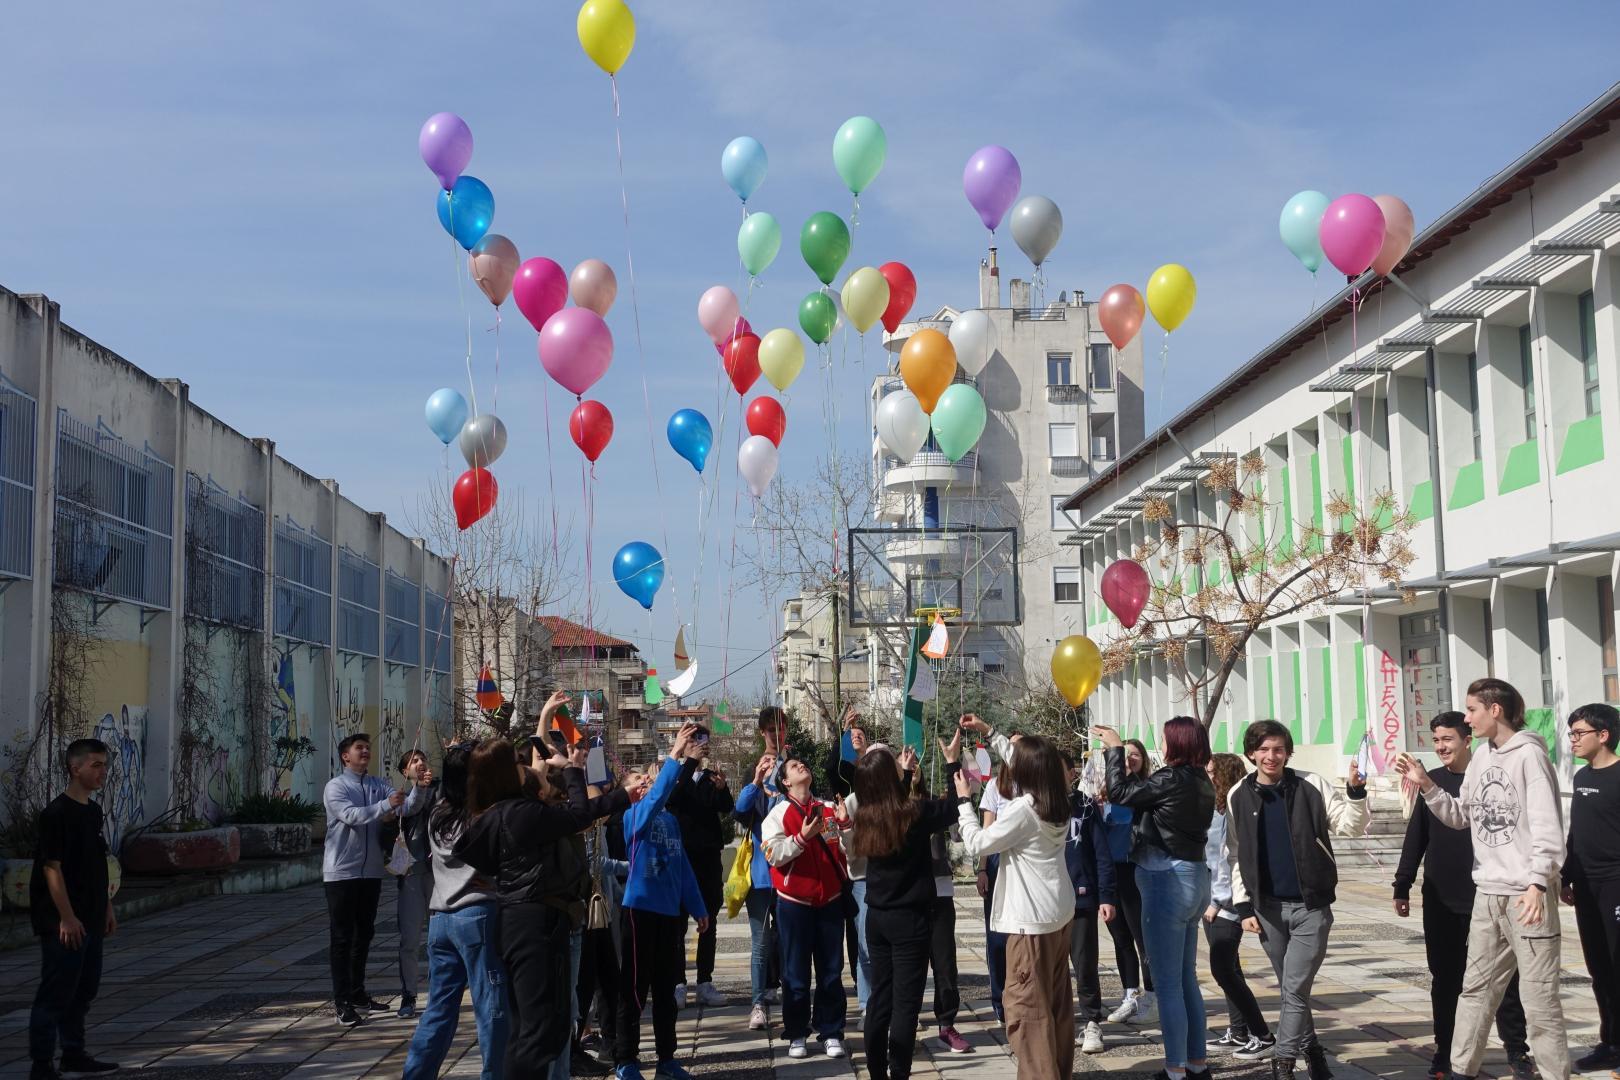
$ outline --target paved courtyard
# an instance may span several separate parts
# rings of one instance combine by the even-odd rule
[[[399,1076],[414,1025],[386,1015],[350,1031],[337,1026],[325,1001],[328,991],[325,908],[319,885],[277,894],[217,897],[128,922],[110,944],[101,995],[91,1016],[90,1049],[156,1080],[305,1080]],[[1418,1077],[1429,1058],[1428,990],[1418,919],[1397,920],[1388,904],[1387,873],[1367,871],[1342,884],[1332,951],[1316,987],[1318,1026],[1342,1078]],[[721,921],[717,983],[730,999],[727,1007],[683,1011],[679,1026],[683,1061],[695,1074],[749,1080],[866,1075],[858,1027],[850,1027],[851,1060],[787,1060],[785,1042],[746,1028],[748,929],[742,918]],[[958,929],[965,1004],[958,1027],[977,1048],[971,1056],[946,1054],[929,1029],[919,1046],[918,1077],[1012,1078],[1016,1070],[988,1004],[983,929],[976,896],[960,888]],[[38,962],[33,949],[0,953],[0,1076],[26,1075],[26,1023]],[[1155,1031],[1110,1025],[1104,1055],[1077,1055],[1076,1077],[1157,1069]],[[1573,1046],[1583,1049],[1595,1042],[1592,999],[1570,918],[1565,920],[1564,1001]],[[387,892],[371,964],[370,989],[380,998],[395,996],[397,930]],[[478,1076],[479,1062],[469,1008],[444,1072],[449,1076]],[[1245,960],[1268,1016],[1275,1017],[1275,987],[1257,944],[1250,942]],[[1215,1060],[1222,1075],[1258,1077],[1268,1073],[1263,1064],[1223,1066]],[[1120,990],[1105,941],[1104,992],[1116,1001]],[[1225,1026],[1218,993],[1205,978],[1213,1028]],[[1504,1073],[1500,1047],[1492,1047],[1485,1073]]]

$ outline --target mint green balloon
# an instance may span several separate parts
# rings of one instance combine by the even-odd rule
[[[965,383],[953,383],[941,395],[931,416],[931,427],[936,443],[951,462],[957,462],[978,443],[986,424],[987,416],[984,400],[975,388]]]
[[[804,260],[824,285],[830,285],[849,253],[851,242],[849,230],[842,218],[830,212],[822,211],[811,215],[801,230],[800,247]]]
[[[806,335],[817,344],[825,344],[831,337],[837,321],[837,310],[831,298],[825,292],[815,291],[806,295],[799,308],[799,322]]]
[[[737,247],[742,263],[751,275],[759,275],[776,259],[781,245],[781,230],[778,222],[771,213],[755,212],[746,216],[738,232]]]
[[[874,120],[865,116],[856,116],[846,121],[836,133],[833,148],[833,157],[836,170],[852,192],[857,196],[869,186],[881,170],[886,160],[887,143],[884,129]]]

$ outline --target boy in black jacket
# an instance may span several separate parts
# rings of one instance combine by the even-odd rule
[[[1070,956],[1078,993],[1077,1024],[1081,1024],[1081,1050],[1085,1053],[1100,1053],[1105,1048],[1100,1031],[1104,1015],[1098,968],[1098,919],[1105,923],[1113,921],[1118,901],[1115,871],[1101,811],[1088,795],[1077,790],[1070,792],[1072,813],[1065,856],[1069,876],[1075,891]],[[1071,786],[1078,784],[1080,772],[1071,755],[1063,753]]]
[[[709,732],[700,726],[685,763],[685,770],[692,770],[689,779],[684,778],[670,798],[669,808],[679,822],[683,846],[711,918],[706,929],[699,933],[696,960],[696,999],[703,1006],[725,1005],[725,998],[712,983],[717,943],[717,913],[722,908],[724,872],[721,859],[724,845],[734,834],[730,817],[735,803],[722,771],[702,768],[701,760],[707,752]],[[675,992],[677,1007],[685,1007],[688,992],[684,977]]]

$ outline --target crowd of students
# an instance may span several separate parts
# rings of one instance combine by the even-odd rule
[[[745,906],[750,930],[750,1028],[765,1029],[776,1006],[789,1058],[842,1057],[850,1014],[845,965],[854,970],[867,1070],[877,1080],[909,1078],[930,971],[933,1018],[944,1050],[974,1052],[957,1028],[956,910],[947,835],[973,860],[984,908],[992,1003],[1024,1079],[1069,1078],[1076,1053],[1102,1052],[1104,1024],[1157,1025],[1167,1080],[1209,1076],[1212,1047],[1243,1061],[1269,1060],[1273,1077],[1332,1077],[1312,1013],[1312,985],[1329,949],[1338,879],[1332,840],[1366,831],[1367,785],[1353,763],[1343,787],[1291,765],[1293,739],[1284,725],[1264,719],[1244,729],[1243,756],[1211,753],[1204,725],[1183,716],[1165,722],[1158,768],[1141,745],[1097,724],[1099,785],[1049,739],[1000,733],[970,714],[940,750],[947,792],[930,796],[915,753],[869,742],[856,717],[848,726],[854,759],[828,762],[829,791],[818,792],[811,762],[772,742],[735,799],[723,772],[707,766],[706,732],[684,724],[665,758],[596,787],[586,784],[587,748],[548,739],[561,694],[547,703],[534,738],[459,743],[446,748],[437,777],[420,751],[397,762],[403,786],[369,775],[370,741],[351,735],[338,747],[344,770],[326,786],[325,872],[335,1019],[352,1026],[389,1008],[417,1024],[403,1071],[408,1080],[438,1076],[470,989],[485,1078],[640,1077],[642,1012],[650,1007],[656,1077],[681,1080],[675,1017],[685,1003],[723,1004],[712,980],[724,848],[736,821],[753,841]],[[1573,753],[1588,762],[1574,777],[1568,827],[1552,761],[1511,685],[1487,678],[1469,685],[1465,713],[1443,712],[1430,722],[1438,769],[1402,754],[1395,768],[1422,797],[1410,818],[1392,895],[1396,916],[1411,916],[1411,888],[1422,865],[1421,921],[1432,981],[1435,1079],[1475,1075],[1494,1019],[1515,1077],[1568,1078],[1571,1062],[1560,998],[1559,900],[1573,907],[1600,1017],[1600,1044],[1574,1062],[1580,1070],[1620,1067],[1620,713],[1603,703],[1576,708],[1566,723]],[[96,994],[103,940],[114,932],[96,792],[106,780],[106,746],[81,739],[67,749],[68,790],[42,814],[32,913],[42,950],[42,976],[29,1027],[34,1080],[54,1079],[57,1042],[63,1073],[86,1075],[117,1069],[87,1054],[84,1019]],[[401,941],[398,1006],[384,1007],[365,986],[369,949],[386,874],[395,877]],[[1239,957],[1246,932],[1257,934],[1280,987],[1273,1027],[1248,984]],[[979,797],[960,761],[964,736],[987,740],[1000,764]],[[1212,1039],[1197,971],[1200,935],[1228,1017],[1226,1033]],[[1106,1014],[1099,983],[1099,924],[1108,928],[1125,994]],[[427,1003],[417,1012],[417,953],[427,912]],[[685,934],[697,930],[695,992],[687,994]]]

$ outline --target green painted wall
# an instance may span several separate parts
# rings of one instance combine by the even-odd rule
[[[1283,492],[1282,536],[1279,540],[1279,552],[1286,557],[1293,552],[1294,533],[1293,494],[1289,467],[1285,466],[1280,469]]]
[[[1512,447],[1509,451],[1499,485],[1499,493],[1503,494],[1534,485],[1540,481],[1539,466],[1539,442],[1532,439]]]
[[[1310,460],[1312,495],[1311,522],[1318,532],[1324,529],[1323,492],[1320,455],[1316,452],[1312,452]],[[1312,540],[1309,550],[1313,554],[1322,551],[1322,539],[1318,536]]]
[[[1317,654],[1316,659],[1320,667],[1323,689],[1322,702],[1312,704],[1316,715],[1312,744],[1330,744],[1333,740],[1333,718],[1334,712],[1332,651],[1327,646],[1312,650]]]
[[[1562,450],[1558,458],[1557,473],[1562,474],[1602,460],[1604,453],[1601,414],[1597,414],[1571,424],[1566,431]]]
[[[1341,440],[1344,476],[1344,489],[1347,500],[1354,507],[1356,498],[1355,483],[1354,455],[1351,435],[1344,435]],[[1339,531],[1348,532],[1354,528],[1354,514],[1340,515],[1338,527]]]
[[[1484,478],[1482,461],[1476,461],[1462,467],[1458,472],[1450,497],[1446,504],[1448,510],[1455,510],[1478,503],[1484,499]]]
[[[1409,508],[1414,520],[1419,521],[1427,520],[1433,517],[1434,507],[1433,486],[1431,481],[1426,480],[1415,485],[1409,498]]]
[[[1355,754],[1367,730],[1367,708],[1363,643],[1357,642],[1348,650],[1353,668],[1352,676],[1356,694],[1355,712],[1347,726],[1346,737],[1342,745],[1342,753]]]

